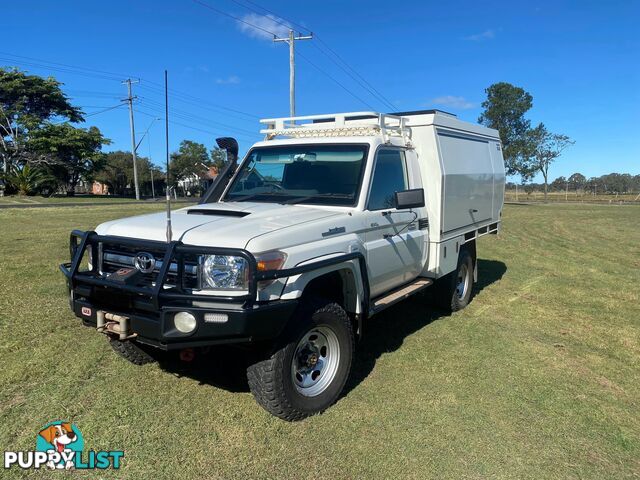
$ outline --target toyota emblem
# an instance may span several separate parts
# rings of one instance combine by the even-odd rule
[[[134,261],[135,266],[140,272],[145,274],[153,272],[156,265],[156,261],[154,257],[151,253],[141,252],[136,255]]]

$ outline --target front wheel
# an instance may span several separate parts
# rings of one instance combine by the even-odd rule
[[[344,309],[336,303],[313,298],[302,304],[284,334],[279,344],[269,357],[250,366],[247,371],[247,375],[249,386],[258,403],[270,413],[287,421],[295,421],[323,411],[335,402],[341,393],[350,373],[354,349],[354,337],[351,323]]]

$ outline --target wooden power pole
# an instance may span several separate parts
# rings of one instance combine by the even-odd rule
[[[133,167],[134,181],[136,200],[140,200],[140,193],[138,181],[137,165],[136,150],[137,148],[135,136],[134,118],[133,109],[133,100],[138,97],[134,97],[132,94],[132,83],[138,83],[138,80],[127,79],[121,83],[127,84],[128,90],[128,97],[124,101],[128,102],[129,108],[130,124],[132,148],[132,155]]]
[[[295,36],[295,32],[290,28],[288,37],[284,38],[279,38],[274,36],[273,42],[284,42],[288,43],[289,47],[290,75],[290,116],[295,118],[295,42],[301,40],[309,40],[313,38],[313,34],[306,36]]]

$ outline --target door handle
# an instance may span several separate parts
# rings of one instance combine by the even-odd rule
[[[469,209],[470,213],[476,213],[479,211],[476,209],[470,209],[470,211]]]

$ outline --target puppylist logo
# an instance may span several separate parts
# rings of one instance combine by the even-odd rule
[[[124,451],[84,451],[84,439],[80,431],[75,424],[62,421],[54,421],[47,424],[40,430],[36,438],[36,449],[32,451],[4,451],[4,469],[15,467],[26,469],[38,469],[42,468],[70,470],[75,469],[105,469],[110,468],[119,469],[124,455]]]

